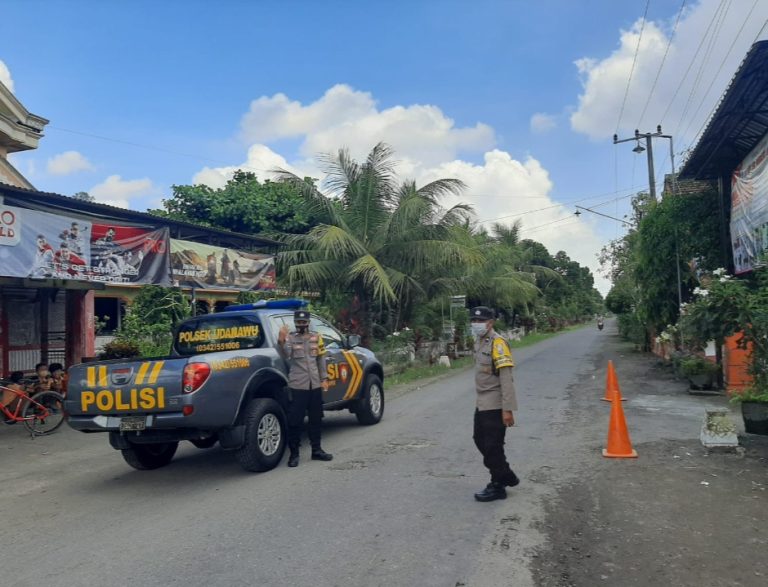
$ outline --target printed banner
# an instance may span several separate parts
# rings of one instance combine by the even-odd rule
[[[152,284],[170,286],[169,230],[165,227],[154,231],[140,228],[101,224],[93,224],[91,235],[91,263],[87,278],[90,281],[98,281],[112,283]]]
[[[270,290],[275,289],[275,265],[273,256],[262,254],[250,253],[182,240],[171,239],[171,272],[174,285],[207,289]]]
[[[71,279],[96,282],[171,285],[168,229],[150,230],[134,227],[100,224],[37,211],[9,206],[0,206],[0,276],[25,277],[41,279]]]
[[[0,276],[19,277],[69,279],[85,279],[90,266],[90,235],[92,227],[90,222],[42,212],[9,206],[0,205]]]
[[[767,134],[742,162],[734,172],[732,178],[732,206],[730,226],[735,270],[736,274],[751,271],[754,267],[765,264],[768,251],[768,136]]]

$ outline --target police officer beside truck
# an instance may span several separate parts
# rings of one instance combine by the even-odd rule
[[[505,429],[514,425],[514,413],[517,409],[516,393],[513,381],[512,372],[514,362],[508,342],[494,331],[495,311],[482,305],[472,309],[470,314],[471,330],[475,338],[475,359],[476,409],[474,416],[474,441],[483,458],[483,462],[490,472],[491,481],[486,488],[474,495],[476,501],[485,502],[506,498],[506,487],[515,487],[520,481],[506,460],[504,449]]]
[[[308,432],[311,448],[311,456],[312,460],[330,461],[334,457],[321,448],[321,422],[323,414],[323,391],[328,391],[328,378],[324,344],[320,334],[309,329],[311,315],[305,310],[299,310],[294,313],[295,331],[291,333],[286,325],[281,328],[278,337],[278,351],[288,364],[288,384],[292,398],[288,411],[288,442],[289,452],[288,467],[298,467],[300,441],[304,417],[308,413]]]

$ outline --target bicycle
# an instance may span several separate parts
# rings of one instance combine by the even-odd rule
[[[22,421],[33,437],[46,435],[52,433],[62,425],[65,419],[63,408],[64,397],[59,393],[51,391],[46,391],[30,396],[26,392],[16,390],[0,385],[0,392],[9,391],[17,396],[15,409],[11,411],[4,405],[0,404],[0,412],[5,415],[5,424],[13,424]]]

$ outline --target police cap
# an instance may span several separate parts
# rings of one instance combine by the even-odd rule
[[[479,306],[472,308],[470,314],[470,320],[483,320],[481,321],[494,320],[495,318],[495,311],[489,307],[483,306]]]
[[[304,310],[298,310],[294,312],[294,321],[307,321],[307,323],[310,319],[310,315],[308,311]]]

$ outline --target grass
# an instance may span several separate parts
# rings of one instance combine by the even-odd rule
[[[409,383],[422,379],[435,376],[455,370],[465,369],[473,364],[473,357],[464,357],[451,361],[451,367],[447,367],[436,365],[417,365],[410,367],[399,373],[393,374],[387,377],[387,385],[394,386]],[[556,332],[538,333],[529,335],[518,341],[512,341],[510,346],[514,349],[524,348],[554,337],[560,334],[585,327],[588,324],[578,324],[580,325],[571,326]]]
[[[387,382],[389,386],[399,385],[412,382],[421,379],[431,377],[452,371],[466,368],[473,364],[473,357],[463,357],[451,362],[451,367],[447,367],[435,365],[419,365],[408,368],[402,372],[387,377]]]

